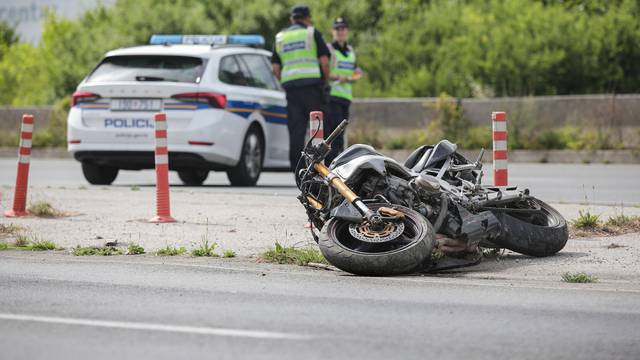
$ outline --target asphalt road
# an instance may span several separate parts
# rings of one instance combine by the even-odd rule
[[[514,163],[510,165],[510,184],[530,188],[533,194],[549,202],[555,202],[624,205],[640,204],[640,165],[604,164],[552,164]],[[32,185],[41,186],[65,187],[88,186],[81,173],[80,164],[74,160],[34,159],[32,162],[30,180]],[[225,173],[212,173],[200,191],[217,191],[247,193],[275,193],[292,196],[298,193],[291,173],[263,173],[257,188],[230,188]],[[154,171],[146,171],[121,171],[113,186],[154,186]],[[0,185],[11,186],[15,181],[15,159],[0,159]],[[486,174],[485,183],[491,183],[492,172],[490,164],[485,167]],[[176,174],[172,172],[170,179],[172,185],[180,185],[181,183]]]
[[[66,255],[2,252],[0,258],[0,343],[3,359],[187,359],[204,358],[227,359],[399,359],[637,359],[640,355],[640,293],[633,290],[614,290],[587,284],[575,285],[556,283],[539,284],[493,280],[469,280],[461,276],[378,278],[358,278],[328,271],[244,263],[239,261],[217,262],[146,257],[134,260],[105,258],[81,259]]]

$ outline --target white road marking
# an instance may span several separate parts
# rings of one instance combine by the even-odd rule
[[[88,319],[39,316],[18,314],[0,313],[0,319],[7,320],[33,322],[68,325],[72,325],[129,330],[141,330],[163,332],[195,334],[231,337],[253,338],[257,339],[298,340],[309,340],[315,336],[300,334],[264,331],[234,329],[172,325],[148,323],[115,321]]]

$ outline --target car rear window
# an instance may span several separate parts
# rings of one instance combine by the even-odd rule
[[[87,80],[88,82],[135,81],[164,81],[194,83],[199,83],[204,67],[204,63],[203,59],[194,57],[174,56],[155,56],[145,55],[143,56],[116,56],[105,58],[92,73]]]

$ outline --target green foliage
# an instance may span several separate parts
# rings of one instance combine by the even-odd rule
[[[197,257],[216,257],[220,256],[215,252],[216,246],[217,248],[217,243],[210,243],[208,239],[209,238],[203,237],[199,247],[195,249],[192,250],[191,255]]]
[[[137,244],[130,244],[128,247],[127,255],[136,255],[143,254],[145,253],[145,249],[141,246]]]
[[[236,255],[235,251],[231,249],[226,249],[228,250],[224,250],[223,255],[223,257],[228,258],[232,258],[236,256]]]
[[[155,254],[157,256],[173,256],[180,255],[186,253],[186,248],[182,247],[177,248],[177,247],[167,245],[167,246],[156,251]]]
[[[562,279],[564,282],[573,283],[590,283],[597,282],[597,278],[594,276],[583,272],[571,273],[567,272],[562,275]]]
[[[296,264],[302,266],[306,265],[309,263],[317,263],[328,264],[327,260],[324,257],[319,250],[312,248],[302,248],[286,247],[277,242],[276,242],[274,248],[263,253],[260,257],[263,261],[281,264]]]
[[[53,241],[40,239],[38,238],[34,238],[30,243],[30,245],[28,246],[30,250],[35,251],[43,251],[54,250],[56,249],[56,245]]]
[[[573,226],[577,229],[594,229],[598,227],[601,223],[600,216],[596,214],[592,214],[588,211],[584,212],[580,209],[578,218],[573,222]]]
[[[0,251],[8,250],[9,249],[9,245],[7,243],[1,242],[0,243]]]
[[[72,253],[75,256],[103,256],[122,255],[122,251],[114,247],[81,247],[78,245],[77,247],[73,248]]]
[[[614,92],[621,93],[636,92],[640,84],[640,4],[637,0],[546,0],[542,1],[516,0],[453,1],[445,0],[420,1],[366,0],[309,0],[315,25],[329,41],[331,19],[337,15],[347,16],[351,25],[351,41],[358,51],[358,63],[365,71],[365,76],[355,84],[355,95],[360,96],[437,96],[444,92],[456,97],[513,96]],[[251,0],[240,3],[233,0],[148,0],[130,1],[120,0],[110,7],[98,6],[72,21],[49,12],[45,20],[42,41],[36,46],[17,41],[14,30],[0,23],[0,105],[35,105],[50,104],[67,97],[107,51],[121,47],[145,44],[152,33],[259,33],[266,37],[268,49],[272,46],[275,34],[288,23],[288,11],[295,0]],[[545,136],[544,141],[554,143],[554,137]]]

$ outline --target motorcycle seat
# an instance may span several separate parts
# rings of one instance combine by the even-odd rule
[[[330,165],[330,169],[336,168],[345,164],[356,158],[366,155],[374,155],[383,156],[372,147],[368,145],[360,144],[355,144],[349,147],[335,158]]]

